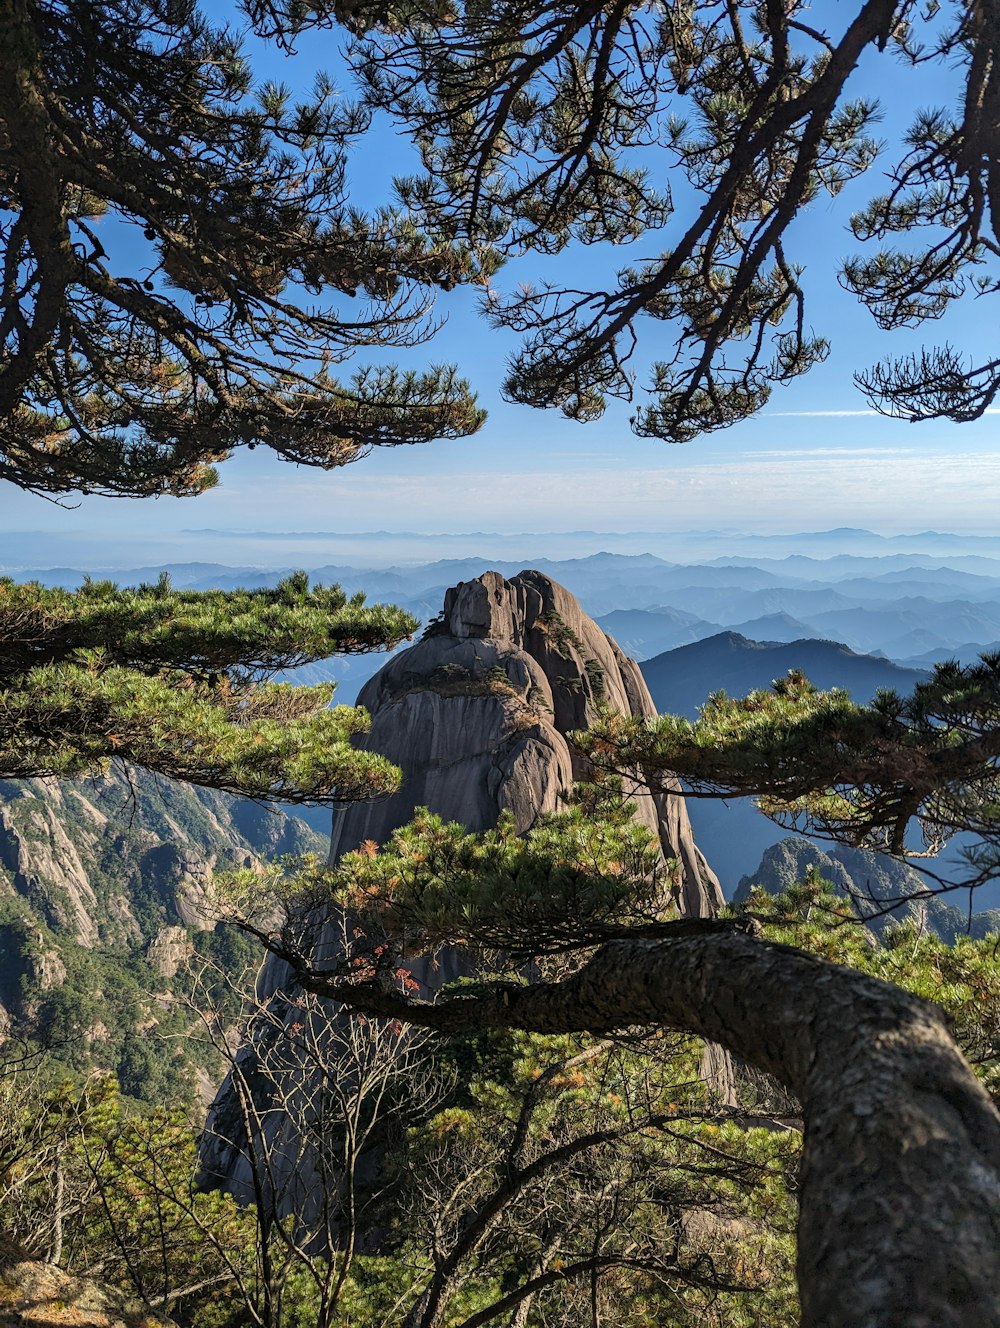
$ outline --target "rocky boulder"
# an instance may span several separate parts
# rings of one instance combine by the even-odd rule
[[[492,571],[447,591],[443,612],[414,647],[396,654],[363,689],[357,701],[372,714],[371,730],[361,743],[401,765],[405,777],[398,793],[387,800],[350,805],[335,814],[331,850],[333,860],[369,839],[381,843],[421,805],[476,832],[494,825],[501,811],[511,811],[520,830],[528,830],[542,814],[558,809],[575,780],[588,775],[567,736],[594,723],[602,705],[628,715],[653,716],[657,711],[639,669],[581,608],[573,594],[538,571],[525,571],[509,580]],[[695,843],[681,794],[655,795],[640,786],[634,794],[637,817],[657,835],[665,858],[676,860],[680,908],[688,916],[711,916],[722,904],[722,889]]]
[[[172,1328],[174,1322],[151,1311],[119,1289],[89,1279],[73,1276],[52,1265],[29,1259],[10,1242],[0,1236],[0,1328],[115,1328]]]

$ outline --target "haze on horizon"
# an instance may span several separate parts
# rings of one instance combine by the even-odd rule
[[[759,416],[681,447],[638,438],[630,432],[631,404],[615,401],[602,419],[580,427],[558,414],[505,403],[499,390],[518,337],[489,328],[477,311],[476,292],[461,289],[441,299],[434,312],[444,323],[430,343],[391,355],[406,368],[451,361],[470,379],[489,415],[483,430],[473,438],[377,452],[356,465],[328,473],[280,462],[265,449],[240,453],[220,467],[220,487],[196,499],[133,502],[88,497],[65,506],[0,485],[0,536],[35,530],[54,533],[53,559],[66,540],[125,542],[134,566],[169,556],[214,557],[190,531],[414,531],[451,537],[480,530],[508,538],[523,532],[733,530],[762,533],[861,527],[887,534],[935,529],[990,534],[1000,530],[999,411],[966,426],[940,422],[915,427],[874,414],[853,383],[853,372],[888,353],[903,354],[926,339],[919,330],[884,333],[836,279],[836,259],[852,248],[848,217],[874,186],[870,174],[797,219],[797,242],[807,263],[811,321],[832,340],[829,359],[774,395]],[[655,235],[639,246],[572,245],[556,259],[520,258],[499,270],[498,287],[544,280],[563,264],[597,285],[666,237]],[[887,133],[907,123],[914,99],[946,95],[946,70],[909,82],[898,68],[864,60],[851,81],[854,94],[880,97]],[[410,169],[415,159],[403,139],[384,123],[350,165],[350,193],[365,207],[391,196],[393,175]],[[319,68],[338,70],[335,42],[305,43],[291,64],[266,44],[250,43],[256,74],[306,89]],[[969,351],[991,340],[995,330],[985,302],[963,301],[936,326],[934,337]],[[638,395],[663,344],[652,321],[646,325],[634,362]],[[207,0],[213,17],[243,25],[234,0]]]

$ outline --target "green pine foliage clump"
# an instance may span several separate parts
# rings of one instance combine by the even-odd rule
[[[95,772],[112,760],[131,763],[187,782],[268,801],[303,802],[330,800],[335,787],[341,799],[394,790],[399,774],[383,758],[355,751],[349,739],[367,726],[363,711],[331,706],[332,686],[307,688],[266,681],[274,672],[342,652],[372,650],[394,645],[414,631],[415,621],[398,609],[364,605],[362,596],[347,597],[336,587],[309,587],[306,575],[297,573],[273,589],[221,592],[178,592],[163,578],[155,585],[123,590],[108,583],[87,583],[76,593],[0,581],[0,631],[11,644],[0,670],[0,774],[12,779],[44,775],[72,777]]]
[[[694,792],[718,796],[754,796],[762,810],[779,822],[855,846],[881,850],[903,857],[914,851],[935,854],[956,832],[967,831],[977,838],[967,855],[970,886],[986,881],[1000,871],[1000,655],[987,652],[975,666],[949,661],[936,665],[932,677],[904,697],[892,691],[880,692],[869,706],[856,705],[843,690],[819,691],[797,671],[743,698],[730,698],[722,691],[709,697],[695,722],[670,714],[648,721],[612,717],[579,738],[580,747],[604,770],[642,769],[654,783],[678,775]]]

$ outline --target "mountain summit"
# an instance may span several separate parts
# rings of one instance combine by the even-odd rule
[[[386,800],[350,805],[335,816],[331,849],[333,860],[367,840],[382,842],[421,805],[476,832],[491,826],[505,809],[513,814],[519,831],[527,831],[542,814],[556,810],[575,780],[588,775],[566,738],[569,733],[592,725],[602,704],[628,715],[655,716],[656,709],[639,669],[581,608],[574,595],[542,573],[528,570],[508,580],[493,570],[447,590],[443,611],[416,645],[395,655],[362,690],[357,700],[372,714],[371,731],[360,743],[402,766],[405,778],[399,792]],[[636,816],[657,835],[664,857],[677,860],[680,909],[688,916],[709,916],[723,904],[719,883],[696,846],[682,795],[655,795],[640,787],[635,794]]]

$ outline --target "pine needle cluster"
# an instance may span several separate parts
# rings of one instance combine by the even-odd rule
[[[0,669],[0,771],[5,779],[43,775],[70,777],[94,773],[111,760],[141,766],[170,777],[248,797],[294,803],[344,800],[394,791],[399,773],[384,757],[355,750],[350,739],[368,727],[365,711],[331,705],[333,685],[305,687],[270,680],[277,671],[338,653],[391,647],[410,634],[417,623],[401,610],[382,605],[366,606],[362,596],[347,597],[338,587],[309,587],[307,575],[298,573],[270,589],[198,592],[174,590],[165,576],[152,585],[121,589],[109,582],[87,582],[77,592],[0,580],[0,635],[6,646]]]

